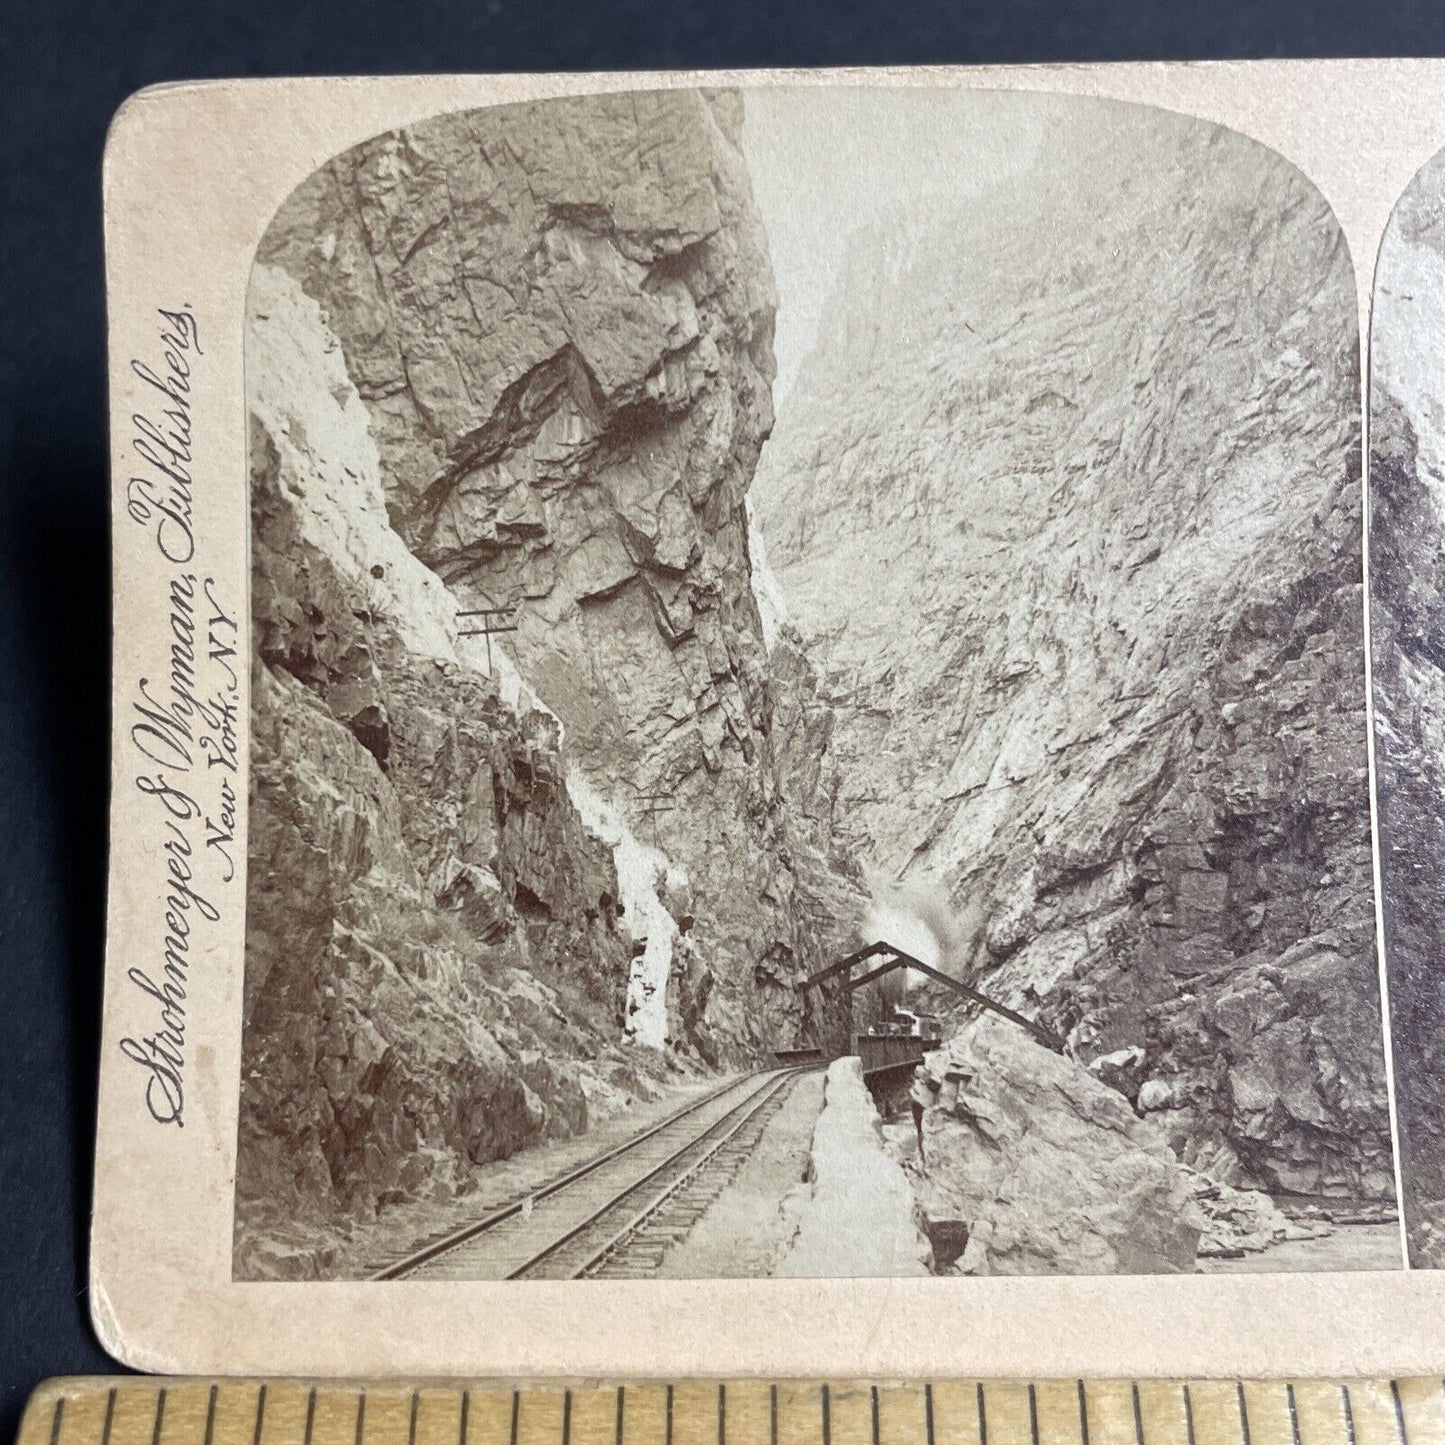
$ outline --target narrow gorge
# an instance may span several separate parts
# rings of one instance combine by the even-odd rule
[[[796,978],[849,944],[863,905],[858,877],[832,855],[830,781],[818,758],[827,721],[807,699],[800,658],[768,655],[751,583],[745,498],[771,413],[773,283],[738,144],[740,97],[680,92],[451,115],[369,143],[333,161],[292,195],[267,232],[253,273],[247,363],[252,432],[254,682],[246,1023],[237,1214],[241,1270],[325,1271],[349,1222],[421,1190],[460,1186],[471,1168],[543,1138],[578,1131],[677,1072],[742,1067],[812,1027]],[[516,632],[471,638],[459,613],[505,608]]]
[[[772,568],[834,721],[830,750],[842,783],[837,815],[852,854],[888,880],[941,893],[950,920],[942,946],[949,968],[1051,1024],[1083,1062],[1119,1054],[1113,1081],[1164,1129],[1178,1158],[1224,1180],[1276,1192],[1377,1200],[1394,1194],[1374,945],[1363,638],[1358,338],[1350,256],[1322,197],[1282,159],[1232,133],[1160,112],[1108,106],[1079,145],[1053,149],[1019,182],[1000,182],[962,205],[934,203],[858,235],[753,485],[753,503]]]
[[[1350,260],[1329,207],[1284,160],[1224,130],[1150,110],[1081,102],[1019,164],[851,223],[807,355],[778,380],[776,248],[797,250],[775,176],[761,193],[745,95],[678,90],[557,100],[444,115],[368,141],[327,163],[289,196],[261,241],[249,289],[246,355],[252,521],[251,801],[235,1271],[248,1279],[345,1275],[377,1219],[472,1197],[489,1166],[656,1111],[799,1045],[848,1052],[849,997],[800,983],[887,926],[914,928],[940,966],[1058,1033],[1081,1115],[1102,1090],[1115,1134],[1158,1156],[1158,1207],[1193,1217],[1179,1165],[1221,1186],[1362,1204],[1394,1195],[1374,950],[1363,649],[1358,351]],[[953,1059],[1018,1060],[943,993],[914,999],[944,1017]],[[1155,1253],[1097,1255],[1101,1268],[1191,1268],[1196,1229],[1165,1219]],[[1068,1268],[1022,1241],[996,1268]],[[944,1149],[954,1127],[931,1120],[918,1131]],[[955,1186],[945,1160],[919,1194]]]

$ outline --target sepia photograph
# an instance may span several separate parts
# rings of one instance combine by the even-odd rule
[[[1445,1268],[1445,1055],[1441,1045],[1445,990],[1438,963],[1445,884],[1440,862],[1445,846],[1445,599],[1444,426],[1440,398],[1445,392],[1445,156],[1442,151],[1419,173],[1397,205],[1386,230],[1376,270],[1370,346],[1370,548],[1372,672],[1382,911],[1387,959],[1403,1208],[1412,1267]]]
[[[824,86],[618,92],[449,111],[354,146],[306,178],[266,227],[249,278],[244,342],[250,518],[250,709],[244,984],[232,1267],[236,1281],[821,1278],[1398,1270],[1404,1266],[1376,928],[1368,744],[1359,326],[1355,275],[1343,231],[1319,189],[1278,153],[1225,127],[1144,104],[1017,90]],[[1433,506],[1438,310],[1410,310],[1413,279],[1445,266],[1440,181],[1402,209],[1382,264],[1371,398],[1377,732],[1395,1052],[1421,1050],[1402,1098],[1402,1161],[1412,1253],[1445,1257],[1445,1114],[1432,1103],[1428,933],[1439,812],[1390,769],[1438,740],[1445,711],[1431,629],[1440,549],[1396,546]]]

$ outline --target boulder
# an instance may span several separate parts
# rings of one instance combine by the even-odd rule
[[[1093,1274],[1191,1272],[1203,1220],[1195,1204],[1189,1173],[1175,1160],[1160,1129],[1134,1113],[1126,1099],[1075,1062],[1041,1046],[1019,1027],[990,1015],[969,1024],[944,1048],[927,1056],[926,1071],[936,1089],[936,1101],[925,1109],[922,1165],[917,1185],[924,1214],[932,1220],[967,1226],[968,1240],[954,1268],[966,1274]]]

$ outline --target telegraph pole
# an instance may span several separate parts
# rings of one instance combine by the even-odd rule
[[[651,820],[654,847],[658,844],[657,819],[660,814],[676,811],[676,802],[670,794],[660,793],[638,794],[639,813]]]
[[[496,634],[518,631],[515,607],[461,610],[456,613],[457,619],[481,619],[474,627],[459,629],[458,637],[484,636],[486,640],[488,674],[493,672],[491,637]]]

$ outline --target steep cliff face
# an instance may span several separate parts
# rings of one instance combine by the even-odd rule
[[[633,942],[618,914],[619,883],[611,850],[586,827],[568,795],[556,721],[504,689],[451,641],[451,599],[389,526],[366,416],[317,307],[285,274],[263,267],[253,277],[247,353],[251,430],[253,689],[245,1022],[237,1201],[239,1273],[301,1274],[327,1269],[348,1222],[402,1197],[464,1185],[470,1168],[539,1138],[584,1128],[592,1116],[646,1089],[658,1063],[620,1047]]]
[[[469,1187],[477,1166],[552,1135],[577,1132],[675,1070],[750,1060],[821,1022],[792,984],[849,939],[862,894],[846,863],[830,853],[829,767],[811,755],[827,722],[806,694],[807,663],[782,646],[770,663],[752,587],[745,495],[771,416],[772,275],[735,139],[742,117],[736,96],[681,94],[593,99],[448,116],[364,145],[328,164],[289,199],[264,238],[250,288],[246,379],[251,420],[253,691],[245,1031],[237,1196],[237,1270],[244,1276],[335,1272],[352,1223],[393,1201]],[[510,631],[486,641],[457,612],[503,608]]]
[[[320,302],[372,425],[391,524],[413,554],[445,581],[460,608],[513,608],[517,630],[499,641],[565,731],[565,752],[595,827],[618,838],[626,889],[633,851],[666,861],[662,893],[645,880],[631,890],[656,896],[648,948],[634,971],[627,1026],[640,1039],[684,1045],[711,1063],[791,1040],[803,1017],[791,983],[849,929],[830,907],[824,932],[798,923],[812,911],[797,865],[810,828],[784,796],[775,730],[777,702],[751,585],[745,496],[771,417],[773,280],[737,139],[743,115],[736,95],[680,92],[562,101],[446,116],[366,144],[333,161],[294,194],[271,227],[260,254]]]
[[[1382,886],[1406,1217],[1413,1264],[1445,1268],[1445,986],[1439,966],[1440,919],[1445,915],[1445,807],[1445,546],[1445,430],[1438,410],[1445,376],[1445,228],[1441,223],[1440,198],[1445,192],[1445,160],[1438,158],[1421,172],[1397,208],[1380,255],[1372,323],[1370,499],[1373,673]]]
[[[1289,165],[1232,134],[1160,113],[1101,106],[1091,128],[963,207],[935,205],[855,238],[835,295],[765,455],[752,498],[769,557],[835,718],[830,748],[843,780],[836,812],[848,845],[886,875],[944,886],[958,918],[947,964],[1066,1032],[1082,1058],[1137,1044],[1145,1051],[1135,1079],[1180,1155],[1227,1180],[1307,1193],[1388,1194],[1391,1170],[1372,922],[1365,729],[1356,325],[1349,257],[1327,205]]]

